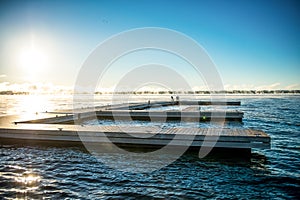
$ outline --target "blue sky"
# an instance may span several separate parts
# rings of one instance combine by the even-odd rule
[[[227,89],[300,89],[300,15],[300,1],[255,1],[200,1],[160,1],[156,0],[148,1],[48,1],[11,1],[0,1],[0,83],[6,87],[13,84],[20,84],[32,82],[57,85],[72,86],[77,76],[79,69],[89,54],[98,44],[114,34],[134,28],[149,27],[160,27],[172,29],[184,33],[198,42],[208,53],[216,65]],[[34,55],[41,51],[42,66],[28,67],[27,53],[22,57],[22,52],[27,51],[33,44],[36,48]]]

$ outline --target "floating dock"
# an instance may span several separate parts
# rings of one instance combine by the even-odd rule
[[[145,126],[136,127],[122,126],[91,126],[69,125],[20,124],[12,126],[0,128],[0,137],[2,142],[6,139],[20,140],[24,142],[30,140],[35,142],[42,141],[46,141],[54,143],[58,141],[62,142],[83,142],[81,141],[92,143],[103,143],[107,142],[106,137],[115,144],[128,145],[136,145],[161,146],[168,145],[172,140],[172,145],[177,146],[183,146],[187,145],[193,147],[205,146],[206,147],[251,149],[252,148],[270,148],[270,137],[265,133],[261,131],[246,129],[229,129],[225,128],[221,129],[215,128],[167,128],[161,129],[157,127]],[[215,143],[216,137],[218,137],[217,141]]]
[[[75,119],[88,120],[97,117],[99,120],[104,119],[118,120],[129,121],[133,120],[146,121],[155,121],[159,122],[170,121],[195,122],[202,122],[214,120],[215,121],[242,121],[243,113],[238,111],[153,111],[137,110],[133,111],[121,110],[100,110],[102,111],[88,112],[76,114]],[[56,124],[74,124],[74,115],[70,114],[66,114],[65,116],[58,116],[34,120],[20,121],[16,123],[33,123]],[[59,112],[59,114],[65,114],[60,112]]]
[[[270,137],[262,131],[249,129],[209,128],[186,128],[181,127],[173,128],[160,128],[156,126],[99,126],[74,125],[74,118],[85,120],[96,116],[98,119],[115,117],[119,119],[124,119],[128,118],[140,120],[145,119],[149,120],[165,118],[165,119],[178,120],[186,119],[201,122],[204,116],[206,120],[213,116],[218,119],[218,112],[220,118],[228,120],[232,117],[234,119],[240,119],[244,116],[242,112],[217,111],[199,111],[198,106],[200,101],[186,101],[185,104],[194,105],[198,105],[191,107],[187,107],[181,111],[175,110],[168,110],[164,111],[158,110],[145,110],[149,106],[172,106],[175,102],[157,102],[150,104],[130,104],[132,110],[126,110],[125,104],[103,106],[95,108],[86,108],[71,114],[71,111],[66,111],[46,112],[41,115],[36,115],[34,119],[28,119],[18,116],[10,116],[0,117],[0,142],[11,141],[9,142],[34,143],[40,142],[53,143],[59,142],[68,143],[77,143],[86,142],[98,144],[108,142],[107,138],[114,144],[119,145],[143,147],[150,146],[160,147],[171,144],[174,146],[205,147],[236,149],[270,148]],[[218,104],[227,105],[227,102],[217,102]],[[213,104],[205,101],[205,105],[211,105]],[[231,102],[232,105],[237,105],[238,103]],[[100,109],[95,112],[91,111],[96,109]]]
[[[119,104],[113,105],[97,106],[94,108],[86,108],[75,110],[48,111],[46,113],[55,115],[52,117],[32,120],[20,121],[17,123],[34,123],[57,124],[74,124],[74,118],[79,118],[82,120],[88,120],[96,116],[99,120],[103,119],[120,120],[126,121],[130,120],[149,121],[172,121],[195,122],[218,121],[242,121],[244,113],[237,110],[200,110],[200,105],[217,105],[222,106],[226,105],[235,106],[240,105],[240,102],[230,101],[232,102],[216,101],[212,102],[208,101],[170,101],[172,102],[164,101],[157,101],[150,103],[139,103]],[[182,106],[183,105],[187,107],[182,110],[178,110],[166,109],[170,106]],[[154,108],[166,108],[163,110],[150,110]],[[66,116],[59,116],[64,115]]]

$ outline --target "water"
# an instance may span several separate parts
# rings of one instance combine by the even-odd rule
[[[20,147],[14,146],[0,146],[0,199],[118,199],[241,199],[299,199],[300,160],[299,155],[300,151],[300,96],[231,96],[229,100],[241,100],[242,106],[236,109],[245,111],[242,127],[259,129],[268,133],[272,137],[271,149],[263,150],[253,150],[250,161],[235,159],[230,160],[214,158],[199,159],[196,155],[191,154],[185,155],[170,165],[151,173],[129,173],[115,170],[101,163],[97,159],[82,148],[76,147],[59,148],[55,147],[29,146]],[[44,100],[28,111],[27,104],[21,99],[32,98],[27,96],[1,96],[0,112],[4,115],[18,113],[20,108],[22,113],[41,111],[51,108],[56,109],[71,108],[72,100],[70,96],[60,96],[59,98],[51,96],[39,97]],[[98,97],[100,104],[106,104],[109,98]],[[163,100],[168,97],[154,97]],[[150,97],[140,97],[143,101]]]

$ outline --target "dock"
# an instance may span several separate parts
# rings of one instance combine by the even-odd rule
[[[128,121],[134,120],[143,121],[158,121],[156,122],[165,121],[172,121],[195,122],[204,122],[213,120],[216,121],[242,121],[243,113],[238,111],[192,111],[153,111],[137,110],[133,111],[121,110],[103,110],[105,111],[88,112],[77,114],[75,118],[83,120],[88,120],[93,118],[96,116],[99,120],[104,119]],[[74,115],[70,114],[66,114],[68,115],[57,117],[53,117],[33,120],[21,121],[16,123],[34,123],[57,124],[74,124],[74,119]],[[64,114],[63,112],[58,114]]]
[[[108,141],[104,138],[109,138],[110,141],[116,144],[127,145],[133,144],[136,145],[163,146],[168,144],[172,140],[172,145],[179,146],[183,146],[188,145],[192,147],[199,147],[204,145],[208,147],[227,148],[239,148],[243,149],[260,148],[270,148],[270,137],[262,131],[247,129],[229,129],[225,128],[221,129],[215,128],[167,128],[161,129],[157,127],[145,126],[134,127],[128,126],[86,126],[74,125],[32,124],[19,124],[0,128],[0,140],[3,141],[10,139],[15,141],[19,140],[24,142],[33,141],[33,142],[46,141],[50,143],[54,143],[58,141],[63,142],[74,142],[81,143],[83,138],[79,136],[84,135],[84,142],[95,143],[104,143]],[[219,138],[216,144],[214,141],[218,136]],[[205,143],[203,143],[205,137],[207,137]],[[175,136],[180,139],[174,140]],[[130,136],[133,134],[138,137]],[[193,143],[189,144],[192,139]],[[80,131],[80,135],[77,133]]]
[[[84,120],[88,120],[92,118],[96,115],[99,120],[105,119],[126,121],[130,120],[149,121],[172,121],[195,122],[222,121],[242,121],[244,113],[237,110],[200,110],[200,105],[206,106],[211,105],[227,106],[225,105],[235,106],[240,105],[240,102],[229,101],[231,102],[217,101],[212,102],[210,101],[157,101],[150,103],[139,103],[117,104],[113,105],[97,106],[93,108],[85,108],[73,110],[49,111],[45,113],[51,114],[55,117],[51,117],[40,119],[20,121],[17,123],[34,123],[57,124],[74,124],[74,118]],[[166,109],[170,106],[181,106],[183,105],[187,107],[182,110],[178,110]],[[151,108],[165,108],[165,110],[151,110]]]
[[[85,108],[72,113],[69,111],[61,111],[45,112],[40,115],[36,115],[34,119],[29,119],[19,116],[8,116],[0,117],[0,142],[2,143],[6,141],[26,143],[37,143],[42,142],[51,143],[55,143],[59,142],[64,144],[71,143],[79,144],[85,142],[99,144],[107,143],[107,137],[113,143],[117,145],[126,146],[144,147],[148,146],[155,147],[162,147],[171,143],[173,146],[208,147],[234,149],[247,149],[251,151],[252,148],[270,148],[270,138],[265,132],[258,130],[235,128],[202,128],[184,127],[162,128],[155,126],[136,126],[122,125],[118,126],[114,125],[109,126],[99,125],[86,125],[74,124],[74,117],[83,120],[87,120],[96,116],[99,120],[104,119],[115,118],[125,120],[129,118],[133,120],[160,120],[163,118],[169,120],[197,121],[202,122],[210,119],[211,117],[229,120],[232,119],[243,119],[243,113],[238,111],[200,111],[198,106],[200,101],[190,102],[183,102],[194,106],[189,106],[182,110],[147,110],[148,103],[134,103],[127,105],[122,104],[101,106],[96,108]],[[157,102],[150,104],[157,106],[173,106],[175,102]],[[217,102],[218,104],[227,105],[227,102]],[[206,101],[205,105],[212,105]],[[125,109],[130,106],[131,110]],[[231,103],[230,104],[235,105],[238,103]]]

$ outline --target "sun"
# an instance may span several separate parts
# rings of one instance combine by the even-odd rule
[[[46,63],[46,56],[44,52],[40,49],[36,48],[38,47],[30,46],[32,47],[22,49],[21,53],[20,54],[20,58],[19,60],[22,67],[27,70],[36,70],[45,67]]]

